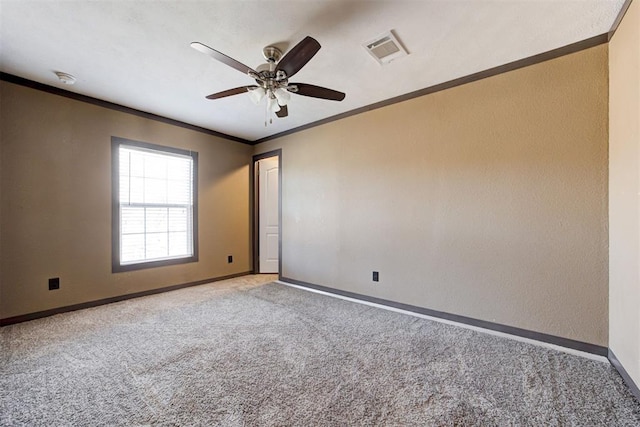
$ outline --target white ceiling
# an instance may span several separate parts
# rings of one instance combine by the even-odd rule
[[[0,69],[7,73],[252,141],[387,99],[547,51],[608,32],[625,0],[358,0],[314,0],[106,1],[20,1],[0,0]],[[204,99],[207,94],[253,83],[249,77],[192,49],[189,42],[200,41],[253,68],[263,63],[262,48],[270,44],[288,50],[308,35],[314,37],[323,47],[292,80],[326,87],[347,93],[342,103],[293,95],[289,105],[289,118],[273,118],[273,124],[265,127],[265,106],[255,106],[245,94],[214,100]],[[361,45],[388,30],[393,30],[410,55],[381,67]],[[54,71],[68,72],[78,78],[75,86],[66,86],[57,80]]]

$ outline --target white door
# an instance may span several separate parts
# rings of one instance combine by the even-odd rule
[[[278,273],[279,247],[279,202],[278,157],[274,157],[258,160],[259,177],[259,273]]]

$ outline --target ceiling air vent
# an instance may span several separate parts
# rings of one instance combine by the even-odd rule
[[[391,31],[390,31],[363,45],[368,52],[382,65],[386,64],[400,57],[405,56],[408,54]]]

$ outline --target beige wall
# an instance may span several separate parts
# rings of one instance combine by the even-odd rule
[[[249,223],[249,164],[252,147],[208,135],[0,81],[1,117],[1,182],[0,249],[2,253],[0,268],[0,318],[4,318],[84,302],[172,285],[249,271],[251,267]],[[199,156],[199,262],[116,274],[111,274],[111,135],[197,151]],[[47,291],[49,277],[61,277],[61,290]],[[234,255],[234,264],[226,264],[229,254]]]
[[[602,46],[341,120],[258,145],[255,154],[282,147],[283,173],[282,204],[283,273],[284,277],[605,346],[608,342],[607,129],[607,45]],[[371,282],[372,270],[380,271],[380,283]]]
[[[634,0],[610,43],[610,135],[609,158],[609,214],[610,258],[609,294],[610,304],[610,347],[636,384],[640,384],[640,163],[640,3]]]
[[[283,275],[290,278],[606,346],[608,342],[607,169],[607,45],[338,121],[259,145],[254,154],[283,147]],[[251,147],[184,129],[2,82],[0,173],[2,177],[0,215],[0,318],[250,270],[249,186],[248,165]],[[200,155],[200,262],[118,274],[111,274],[110,141],[111,135],[197,150]],[[47,277],[61,276],[61,290],[47,291]],[[371,270],[380,271],[381,282],[371,283]],[[234,264],[226,264],[227,254],[234,254]]]

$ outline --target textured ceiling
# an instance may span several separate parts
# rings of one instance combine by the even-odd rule
[[[609,31],[625,0],[540,0],[362,1],[263,0],[257,1],[14,1],[0,0],[0,68],[3,72],[252,141],[381,101],[577,42]],[[291,80],[323,86],[345,92],[347,98],[340,103],[293,95],[289,105],[289,118],[273,118],[273,124],[265,126],[265,105],[255,106],[246,94],[211,101],[204,98],[208,94],[253,83],[249,77],[192,49],[189,42],[200,41],[255,69],[262,62],[262,47],[272,44],[286,51],[309,34],[322,44],[321,51]],[[381,67],[361,45],[388,30],[393,30],[408,51],[408,56]],[[57,80],[54,71],[64,71],[77,77],[75,86],[66,86]]]

